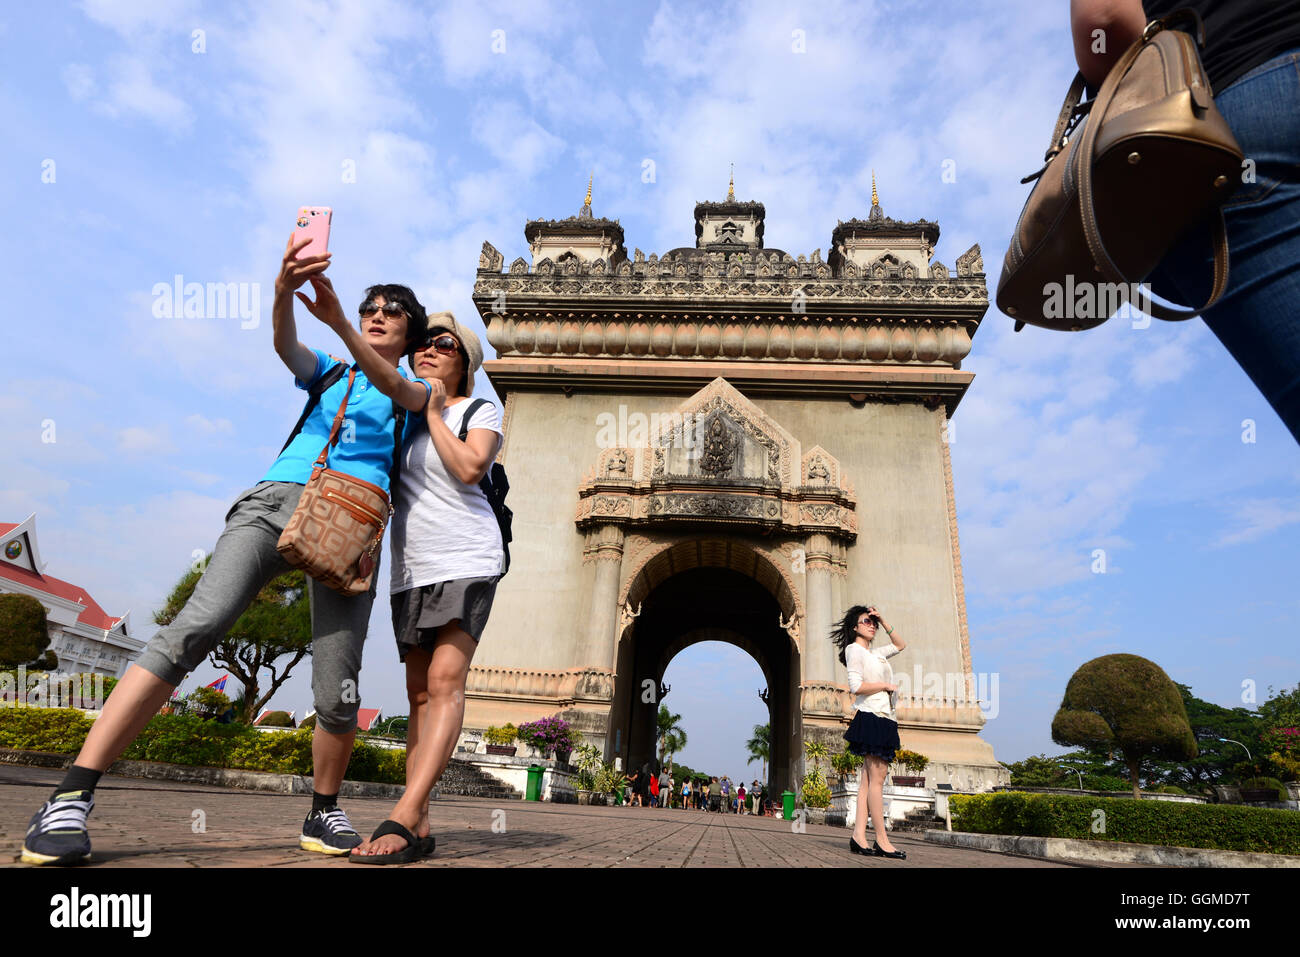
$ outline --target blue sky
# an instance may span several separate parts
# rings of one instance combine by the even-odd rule
[[[0,202],[8,214],[0,251],[7,287],[21,297],[7,324],[0,427],[6,453],[0,520],[17,521],[36,511],[48,572],[84,585],[111,614],[129,610],[138,635],[197,549],[211,548],[231,499],[262,476],[298,412],[300,397],[271,348],[270,287],[298,205],[334,206],[332,278],[346,300],[374,280],[410,283],[425,304],[477,322],[470,295],[480,243],[488,239],[510,260],[525,253],[524,221],[576,213],[593,170],[595,214],[620,218],[629,246],[659,252],[691,242],[693,202],[721,198],[734,161],[738,197],[766,203],[768,244],[796,253],[827,249],[835,221],[867,213],[873,168],[886,215],[941,222],[936,258],[946,264],[979,241],[992,288],[1012,228],[1073,70],[1064,2],[959,3],[521,4],[94,2],[8,6],[0,15],[0,112],[10,145],[0,155]],[[999,675],[998,717],[983,732],[1003,761],[1055,751],[1047,729],[1069,674],[1087,659],[1118,650],[1146,655],[1212,702],[1241,704],[1244,684],[1293,686],[1300,607],[1295,581],[1300,448],[1200,321],[1137,328],[1121,317],[1083,335],[1019,332],[992,307],[963,366],[978,376],[956,415],[952,458],[975,670]],[[750,727],[761,718],[757,667],[738,653],[700,644],[670,665],[674,710],[686,715],[688,764],[737,774]],[[178,276],[195,283],[261,283],[261,319],[155,317],[153,288]],[[364,703],[406,711],[385,602],[377,603],[365,660]],[[305,668],[275,702],[302,714],[310,699]],[[299,311],[304,340],[335,351],[338,341]],[[1105,550],[1106,573],[1093,572],[1095,550]],[[206,664],[184,687],[214,676]]]

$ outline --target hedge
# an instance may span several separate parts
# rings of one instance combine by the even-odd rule
[[[1288,810],[1222,805],[1189,804],[1154,800],[1047,795],[1016,792],[999,792],[973,795],[955,795],[948,798],[953,828],[964,832],[1049,837],[1300,855],[1300,813]],[[1094,811],[1104,810],[1104,833],[1093,832]]]
[[[306,775],[312,771],[312,732],[308,729],[280,732],[260,732],[248,726],[207,721],[191,716],[155,716],[121,756],[125,759],[151,761],[188,765]],[[93,721],[75,709],[5,708],[0,709],[0,747],[71,754],[78,753]],[[404,784],[406,752],[380,748],[356,741],[346,776],[350,780]]]

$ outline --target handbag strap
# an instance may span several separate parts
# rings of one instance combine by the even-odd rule
[[[1096,266],[1109,282],[1125,284],[1129,281],[1121,272],[1105,248],[1097,222],[1093,184],[1093,165],[1096,142],[1101,124],[1125,74],[1149,41],[1172,21],[1184,19],[1189,13],[1195,18],[1199,38],[1203,40],[1203,26],[1196,12],[1185,10],[1164,19],[1153,21],[1147,25],[1140,39],[1126,51],[1112,69],[1102,86],[1079,143],[1078,176],[1081,215],[1084,234]],[[1209,299],[1199,308],[1168,308],[1148,299],[1144,307],[1152,315],[1165,321],[1193,318],[1218,301],[1226,288],[1228,277],[1228,247],[1225,222],[1220,208],[1213,225],[1214,277]]]
[[[355,368],[349,368],[347,388],[341,404],[336,414],[328,440],[313,465],[313,469],[317,467],[325,467],[327,460],[328,452],[332,445],[336,444],[338,436],[347,406],[351,390],[355,380],[356,372]]]

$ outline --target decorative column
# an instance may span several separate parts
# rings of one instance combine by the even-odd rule
[[[580,642],[578,666],[606,669],[612,672],[616,669],[617,636],[616,631],[620,618],[617,602],[624,542],[624,533],[621,525],[603,524],[588,529],[583,554],[584,563],[595,562],[595,574],[590,607],[585,629]]]
[[[831,538],[825,534],[818,533],[808,536],[806,550],[806,601],[807,615],[804,639],[805,681],[830,682],[834,680],[834,647],[827,637],[831,629],[833,616],[831,578],[833,556]]]

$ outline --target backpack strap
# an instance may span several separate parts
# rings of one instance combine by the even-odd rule
[[[309,398],[298,420],[281,450],[282,454],[301,431],[311,413],[319,402],[322,394],[341,379],[342,375],[347,371],[347,365],[340,360],[336,360],[336,364],[319,378],[308,390]]]
[[[392,404],[394,412],[394,445],[392,462],[389,473],[389,498],[391,502],[395,499],[401,470],[401,458],[403,435],[406,420],[407,410],[401,406],[394,400]]]
[[[459,439],[463,442],[467,439],[468,426],[470,419],[480,406],[487,404],[488,399],[479,398],[471,401],[463,416],[459,434]]]

